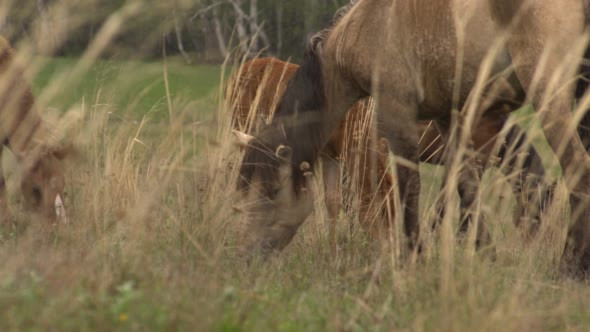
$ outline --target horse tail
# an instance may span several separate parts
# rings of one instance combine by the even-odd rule
[[[590,45],[586,50],[584,54],[584,59],[580,67],[579,72],[580,78],[577,83],[576,88],[575,95],[577,99],[583,98],[582,97],[590,85]],[[584,0],[585,18],[585,23],[587,31],[590,31],[590,0]],[[590,120],[588,120],[588,124],[590,125]]]
[[[576,83],[575,94],[575,98],[579,100],[582,98],[590,86],[590,46],[587,46],[583,58],[583,60],[578,71],[578,79]],[[590,151],[590,112],[587,112],[582,119],[578,128],[578,133],[587,151]],[[584,0],[585,18],[587,33],[590,33],[590,0]]]

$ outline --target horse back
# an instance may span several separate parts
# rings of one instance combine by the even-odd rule
[[[396,100],[419,104],[419,119],[426,120],[447,116],[446,112],[454,106],[462,107],[468,98],[476,82],[480,67],[497,39],[499,30],[498,26],[490,17],[490,8],[485,0],[453,0],[433,1],[425,0],[403,1],[367,0],[360,2],[338,23],[327,37],[322,52],[323,62],[332,64],[326,71],[336,69],[338,76],[347,79],[366,93],[375,91],[374,82],[378,81],[381,86],[395,86]],[[493,61],[491,68],[492,75],[502,72],[510,65],[510,57],[504,49]],[[457,65],[461,61],[461,75],[457,78]],[[459,35],[458,30],[466,32]],[[458,97],[456,88],[460,88]],[[462,38],[460,43],[458,35]]]
[[[492,15],[495,21],[502,25],[506,26],[512,22],[524,9],[523,4],[525,4],[527,0],[488,0],[488,4],[491,10]],[[590,17],[590,0],[572,0],[575,1],[582,1],[584,8],[584,13],[586,17],[586,25],[588,25]],[[558,6],[555,8],[563,8],[566,10],[565,6]],[[553,0],[546,0],[545,3],[553,2]],[[543,1],[536,1],[542,5]]]
[[[266,121],[273,115],[279,100],[284,93],[288,83],[296,73],[298,66],[275,58],[257,58],[244,63],[237,73],[233,76],[228,85],[227,99],[232,110],[233,127],[237,129],[243,129],[247,128],[256,129],[257,119],[261,118]],[[253,123],[252,127],[249,123]]]
[[[9,41],[0,35],[0,138],[4,144],[9,144],[20,149],[26,147],[30,142],[34,133],[40,125],[41,120],[37,112],[34,111],[34,107],[35,101],[30,84],[26,78],[22,64],[16,62],[14,52]]]

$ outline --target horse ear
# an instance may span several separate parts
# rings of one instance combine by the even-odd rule
[[[249,144],[254,138],[254,137],[245,133],[241,132],[237,130],[232,130],[232,132],[236,138],[236,142],[238,146],[243,147],[247,147]]]
[[[279,145],[277,149],[276,148],[275,156],[280,159],[285,160],[290,162],[292,154],[292,150],[290,147],[283,145]]]

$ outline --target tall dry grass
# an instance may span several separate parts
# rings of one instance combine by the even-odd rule
[[[388,245],[382,246],[367,236],[358,225],[358,216],[341,214],[337,223],[337,251],[330,250],[320,173],[316,174],[316,210],[283,253],[269,261],[243,262],[238,254],[241,214],[233,207],[239,198],[234,191],[240,154],[230,135],[231,111],[220,97],[213,115],[202,115],[203,101],[187,100],[166,93],[168,118],[160,121],[147,109],[141,119],[133,115],[135,102],[119,109],[112,99],[118,87],[104,87],[91,96],[85,96],[55,119],[57,129],[68,133],[63,139],[74,139],[81,153],[68,164],[67,179],[69,225],[54,227],[34,222],[19,206],[18,179],[10,177],[11,223],[0,226],[0,325],[3,330],[208,330],[232,331],[249,330],[509,330],[584,330],[590,322],[587,286],[557,276],[556,266],[562,250],[568,218],[565,188],[560,184],[553,207],[549,207],[538,235],[526,242],[512,224],[515,199],[503,174],[491,169],[483,179],[479,214],[485,215],[498,253],[495,260],[480,256],[471,245],[455,241],[458,216],[457,195],[449,191],[447,222],[441,236],[428,231],[436,213],[434,203],[440,192],[441,167],[421,165],[423,184],[421,208],[423,255],[411,261],[403,255],[399,214],[390,233]],[[139,2],[132,2],[115,14],[77,65],[54,79],[38,98],[42,106],[50,103],[52,96],[90,65],[128,17],[137,14]],[[16,45],[20,58],[32,64],[35,37]],[[33,77],[40,67],[32,65],[28,74]],[[220,85],[218,95],[223,96],[224,84]],[[167,73],[163,59],[162,76]]]

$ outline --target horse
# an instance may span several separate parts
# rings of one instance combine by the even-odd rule
[[[371,124],[372,114],[371,102],[363,100],[354,104],[330,138],[320,155],[322,160],[325,197],[325,204],[331,221],[335,220],[342,203],[340,188],[345,190],[344,195],[360,203],[361,224],[369,227],[371,235],[377,236],[379,224],[388,227],[390,220],[386,217],[394,215],[394,180],[389,172],[388,147],[386,142],[380,142],[374,162],[369,156],[372,146],[370,139],[377,136],[375,129]],[[524,209],[528,202],[535,202],[541,205],[548,205],[552,196],[551,186],[543,186],[541,181],[545,174],[540,156],[532,146],[525,148],[526,134],[515,124],[505,136],[500,133],[506,124],[507,117],[489,111],[484,115],[472,136],[479,169],[483,171],[488,164],[492,164],[491,158],[496,157],[495,164],[509,158],[505,169],[514,193],[519,200],[519,215],[515,220],[516,225],[528,227],[527,233],[533,233],[540,224],[540,208]],[[265,123],[269,122],[288,84],[300,66],[270,57],[267,58],[255,58],[244,63],[230,79],[227,86],[226,97],[229,107],[232,111],[232,127],[249,135],[240,145],[246,145],[256,130]],[[418,125],[419,135],[419,156],[420,162],[440,165],[444,164],[445,143],[434,121],[420,121]],[[342,185],[345,179],[339,179],[339,175],[357,180],[355,188]],[[524,190],[523,179],[528,179],[536,189],[532,191]],[[516,156],[524,152],[526,156],[521,166],[510,156]],[[372,205],[383,209],[376,215],[370,213]],[[384,220],[375,225],[375,216],[382,217]],[[521,174],[513,176],[517,168],[522,167]],[[338,162],[342,164],[343,174],[339,171]],[[520,222],[526,219],[530,221],[525,225]],[[539,197],[533,197],[539,192]],[[389,210],[383,210],[388,206]]]
[[[356,103],[357,111],[348,113],[321,153],[323,181],[325,195],[324,200],[330,223],[329,237],[334,241],[335,225],[344,195],[348,203],[344,206],[358,205],[360,225],[374,237],[379,237],[381,227],[388,227],[394,212],[394,203],[393,189],[396,180],[388,171],[388,157],[389,151],[386,142],[378,141],[377,146],[373,143],[377,137],[373,123],[369,99]],[[289,82],[295,74],[299,66],[273,58],[255,58],[244,63],[228,81],[226,92],[227,103],[232,113],[232,127],[238,136],[240,146],[246,146],[251,138],[251,134],[271,119],[277,105]]]
[[[67,222],[64,198],[64,188],[65,184],[63,160],[72,149],[70,145],[50,144],[53,140],[52,132],[39,113],[31,87],[25,76],[23,68],[15,59],[15,52],[8,41],[0,36],[0,142],[0,158],[5,147],[11,151],[17,160],[21,174],[20,188],[24,199],[25,207],[36,215],[53,224]],[[4,218],[7,213],[6,184],[3,169],[0,161],[0,218]]]
[[[418,203],[420,187],[417,120],[437,120],[448,142],[445,164],[459,176],[458,189],[469,203],[469,211],[477,211],[477,173],[472,171],[473,159],[467,152],[471,128],[488,109],[522,91],[539,117],[545,137],[559,160],[569,195],[573,222],[569,229],[560,265],[565,272],[583,276],[590,271],[590,208],[588,204],[590,188],[590,159],[575,129],[576,113],[572,113],[575,79],[584,52],[588,11],[584,0],[549,1],[501,0],[409,1],[359,0],[342,12],[330,28],[307,45],[301,67],[290,82],[272,120],[246,148],[240,169],[238,189],[246,200],[252,202],[247,220],[246,248],[272,252],[287,245],[312,209],[308,187],[318,155],[350,107],[360,99],[371,96],[375,99],[378,126],[397,158],[397,183],[403,208],[400,212],[409,250],[419,251]],[[473,226],[481,228],[477,218],[470,218]]]

